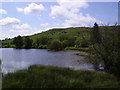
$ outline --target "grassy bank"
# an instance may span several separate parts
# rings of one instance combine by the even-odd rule
[[[67,47],[64,49],[69,50],[77,50],[87,52],[89,51],[89,48],[81,48],[71,47]]]
[[[72,70],[68,68],[62,68],[54,66],[50,66],[36,65],[32,65],[34,66],[30,66],[27,70],[21,70],[14,73],[10,73],[3,77],[3,88],[84,88],[88,87],[93,88],[99,88],[103,87],[112,88],[120,87],[118,81],[117,83],[117,79],[113,76],[103,72],[86,71],[76,70]]]

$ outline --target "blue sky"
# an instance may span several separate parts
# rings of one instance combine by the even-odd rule
[[[113,24],[118,21],[118,3],[116,2],[74,2],[65,2],[58,1],[54,2],[5,2],[3,3],[2,1],[2,6],[0,10],[0,16],[1,14],[0,21],[0,25],[1,29],[0,30],[1,34],[0,35],[0,39],[8,38],[12,38],[18,35],[24,36],[25,35],[30,35],[44,31],[48,30],[51,28],[57,28],[72,27],[93,26],[94,22],[96,22],[100,24],[98,25],[104,24],[104,25],[108,23]]]

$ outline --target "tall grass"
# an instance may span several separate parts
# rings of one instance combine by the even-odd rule
[[[3,79],[3,88],[120,88],[119,83],[115,77],[106,73],[102,72],[89,71],[79,70],[74,70],[67,68],[63,68],[55,66],[50,66],[36,65],[32,65],[34,66],[30,66],[27,70],[21,70],[14,73],[10,73],[4,76]]]

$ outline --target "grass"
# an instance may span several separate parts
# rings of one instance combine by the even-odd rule
[[[66,50],[76,50],[88,52],[89,50],[89,48],[81,48],[71,47],[67,47]]]
[[[81,52],[74,54],[77,55],[87,57],[88,55],[88,53],[81,51]]]
[[[32,65],[34,66],[30,66],[27,70],[21,70],[14,73],[10,73],[4,76],[3,79],[3,88],[120,88],[119,83],[115,77],[109,74],[102,72],[88,71],[78,70],[74,70],[67,68],[63,68],[55,66],[50,66],[36,65]]]

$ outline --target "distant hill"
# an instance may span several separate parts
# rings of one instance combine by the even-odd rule
[[[89,46],[86,44],[89,44],[90,36],[90,31],[94,28],[88,27],[72,27],[70,28],[57,28],[51,29],[47,31],[32,35],[28,36],[23,36],[23,38],[28,37],[31,39],[32,39],[32,48],[47,48],[51,41],[55,40],[59,40],[62,43],[66,44],[66,47],[75,47],[73,46],[81,47],[80,45],[84,44],[83,45],[82,47],[86,46],[85,47]],[[10,39],[8,39],[2,40],[2,47],[15,47],[13,42],[14,38]],[[116,26],[101,26],[100,29],[101,32],[105,31],[104,30],[104,28],[107,28],[116,27]],[[120,26],[117,26],[118,27],[120,27]],[[84,45],[85,44],[87,45]]]

